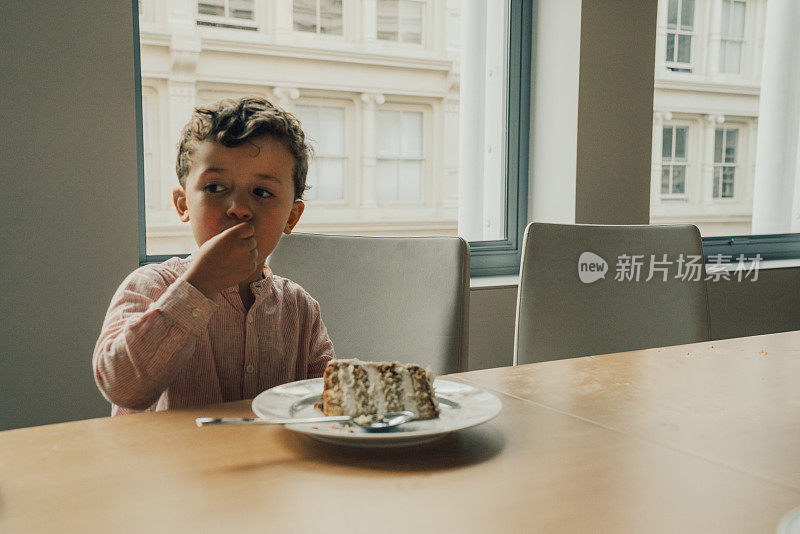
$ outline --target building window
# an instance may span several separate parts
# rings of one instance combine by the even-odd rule
[[[661,199],[686,199],[687,154],[688,126],[663,126],[662,152]]]
[[[308,200],[335,201],[344,199],[344,183],[347,148],[345,144],[346,135],[345,124],[345,107],[314,105],[296,105],[295,114],[301,122],[304,131],[310,139],[315,151],[314,157],[309,163],[307,182],[310,188],[305,195]]]
[[[383,40],[415,44],[422,44],[424,2],[409,0],[378,0],[377,9],[377,38]]]
[[[378,154],[376,178],[376,199],[381,202],[419,202],[422,197],[421,191],[423,176],[423,112],[410,111],[382,110],[378,112]]]
[[[309,32],[318,34],[335,35],[343,35],[343,0],[294,0],[293,5],[293,26],[295,31]]]
[[[254,7],[254,0],[199,0],[197,3],[197,25],[204,26],[251,30],[256,30]]]
[[[668,5],[667,37],[666,48],[666,65],[669,70],[682,72],[691,72],[692,52],[692,41],[694,34],[694,0],[669,0]]]
[[[722,19],[720,53],[720,72],[727,73],[739,74],[744,40],[746,3],[744,0],[723,0],[722,9]]]
[[[734,190],[736,169],[738,146],[738,136],[739,130],[736,128],[716,128],[715,133],[713,198],[734,198]]]

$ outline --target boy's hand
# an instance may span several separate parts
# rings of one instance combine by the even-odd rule
[[[248,222],[243,222],[218,234],[204,243],[195,254],[195,259],[184,278],[207,297],[211,298],[222,289],[235,285],[245,280],[259,269],[257,245],[252,224]]]

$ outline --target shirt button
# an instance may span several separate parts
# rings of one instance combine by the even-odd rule
[[[247,320],[247,322],[252,324],[254,320],[252,315],[248,315]]]
[[[201,311],[199,308],[195,307],[194,309],[193,307],[192,313],[193,317],[199,317],[201,313]]]
[[[252,364],[248,364],[246,368],[247,373],[253,373],[254,371],[254,367]]]

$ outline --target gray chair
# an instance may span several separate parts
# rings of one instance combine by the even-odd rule
[[[697,228],[691,225],[646,226],[571,225],[532,223],[526,228],[523,244],[517,305],[514,352],[514,364],[521,364],[704,341],[710,340],[710,326],[701,237]],[[629,267],[641,263],[639,281],[635,281],[635,268]],[[601,272],[604,261],[608,266],[603,278]],[[651,264],[655,269],[649,282]],[[679,266],[680,257],[685,262]]]
[[[468,243],[459,237],[366,237],[294,233],[283,237],[267,262],[274,273],[297,282],[319,302],[323,319],[333,343],[337,358],[356,358],[369,361],[396,361],[430,367],[435,374],[443,374],[467,370],[469,281],[470,259]]]

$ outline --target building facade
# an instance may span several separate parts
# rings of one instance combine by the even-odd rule
[[[241,94],[261,95],[299,116],[317,154],[309,169],[308,207],[299,225],[299,231],[383,235],[454,235],[457,231],[459,98],[459,1],[408,0],[140,0],[140,20],[148,254],[169,254],[192,251],[194,244],[188,226],[180,222],[172,209],[170,192],[177,183],[174,164],[179,134],[194,106]]]
[[[767,0],[659,0],[657,29],[651,191],[651,223],[696,223],[704,236],[751,234],[760,88],[765,31]]]

